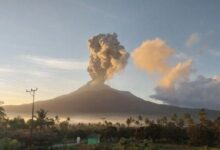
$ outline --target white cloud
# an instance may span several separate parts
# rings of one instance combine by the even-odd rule
[[[6,76],[11,75],[28,75],[40,77],[45,77],[49,76],[48,72],[36,70],[29,70],[25,68],[15,68],[7,66],[8,67],[0,67],[0,75]]]
[[[113,20],[118,19],[120,18],[116,15],[111,14],[113,13],[108,13],[105,9],[105,8],[102,9],[97,7],[96,5],[92,5],[92,3],[88,3],[87,1],[87,3],[83,1],[81,1],[79,0],[78,3],[79,5],[85,9],[89,10],[90,11],[104,16],[105,17],[112,19],[115,19]]]
[[[5,67],[0,67],[0,73],[10,73],[15,72],[15,70],[11,68]]]
[[[27,55],[21,55],[20,58],[26,61],[43,66],[50,68],[65,70],[82,70],[86,69],[87,65],[87,62],[83,61],[70,60],[68,59],[56,58],[42,57]]]
[[[194,33],[190,35],[187,39],[185,44],[187,47],[191,47],[196,44],[200,42],[200,38],[198,34],[196,33]]]
[[[25,74],[32,76],[41,77],[49,77],[50,76],[48,72],[43,71],[33,70],[27,71],[29,70],[24,71],[23,69],[23,71],[21,70],[19,71],[18,72],[18,73]]]
[[[177,53],[174,55],[178,60],[186,60],[191,59],[191,57],[185,53],[181,52]]]
[[[203,76],[198,76],[195,80],[191,81],[185,81],[178,84],[175,88],[171,89],[159,86],[155,88],[156,94],[149,96],[152,98],[160,100],[168,104],[179,106],[187,107],[200,108],[205,108],[209,109],[220,110],[220,77],[216,76],[212,78],[207,78]]]

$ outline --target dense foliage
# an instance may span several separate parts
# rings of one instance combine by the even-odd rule
[[[70,124],[70,117],[63,121],[60,120],[59,116],[52,118],[48,118],[48,112],[42,109],[37,111],[33,121],[34,132],[33,133],[33,147],[38,148],[48,149],[53,145],[59,143],[71,143],[76,142],[76,138],[79,137],[82,139],[82,147],[86,142],[87,136],[93,133],[101,134],[101,144],[98,146],[105,146],[100,149],[109,149],[107,145],[115,145],[109,147],[114,147],[116,146],[120,149],[128,149],[136,145],[140,149],[152,146],[152,143],[179,145],[209,146],[220,147],[220,116],[214,120],[207,119],[205,111],[201,110],[198,114],[198,121],[194,121],[190,114],[185,114],[181,117],[174,114],[170,117],[165,116],[157,119],[158,120],[150,120],[149,118],[141,116],[133,117],[128,118],[125,123],[113,123],[108,121],[92,124],[84,124],[80,123],[76,124]],[[2,107],[0,110],[0,150],[3,149],[15,149],[14,147],[25,149],[30,146],[30,127],[32,120],[25,121],[24,119],[19,116],[9,120]]]

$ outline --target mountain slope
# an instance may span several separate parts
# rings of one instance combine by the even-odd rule
[[[146,101],[142,99],[135,96],[129,92],[113,89],[106,85],[95,85],[87,84],[74,92],[50,100],[35,102],[35,110],[42,108],[47,110],[52,113],[61,114],[104,114],[127,115],[132,115],[138,114],[154,116],[170,115],[174,113],[182,114],[185,113],[190,113],[195,116],[198,112],[198,109],[194,109],[182,108],[166,105],[161,105]],[[25,105],[11,106],[4,106],[6,112],[25,113],[30,112],[31,108],[31,104],[23,104]],[[219,112],[211,110],[207,112],[210,117],[216,117]]]

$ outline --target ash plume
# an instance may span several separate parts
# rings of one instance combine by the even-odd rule
[[[114,34],[100,34],[89,39],[88,44],[89,49],[90,53],[90,59],[89,64],[87,69],[92,79],[91,83],[103,83],[107,80],[113,77],[114,74],[119,72],[125,68],[129,55],[126,51],[123,45],[121,45],[117,38],[117,33],[112,33]]]

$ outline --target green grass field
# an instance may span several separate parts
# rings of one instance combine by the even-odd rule
[[[127,145],[129,146],[122,146],[115,144],[102,144],[95,146],[83,145],[79,145],[75,148],[72,149],[81,150],[220,150],[220,146],[219,148],[203,147],[196,147],[185,145],[173,145],[167,144],[169,145],[163,144],[152,144],[147,146],[132,144]]]

